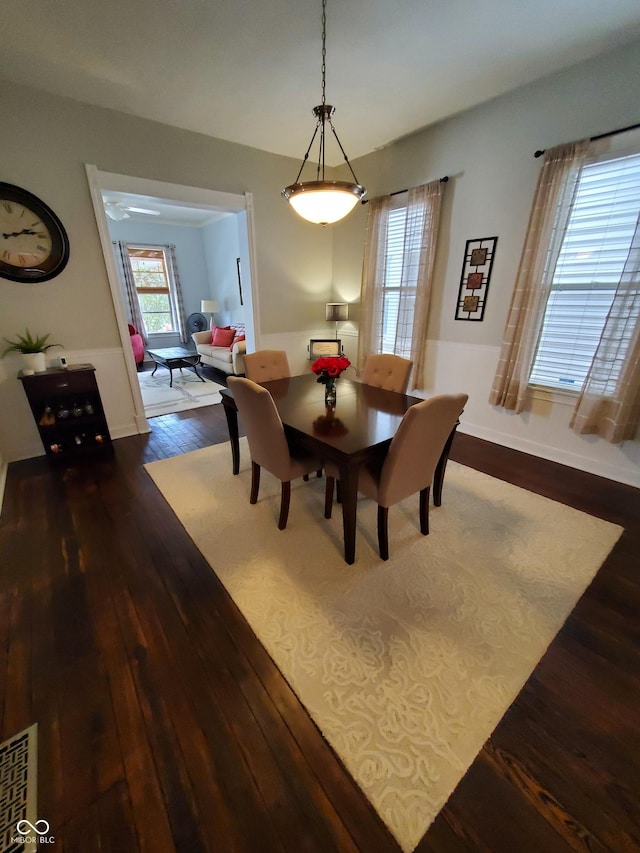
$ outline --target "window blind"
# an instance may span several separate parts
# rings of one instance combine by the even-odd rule
[[[402,206],[390,211],[387,219],[385,239],[383,243],[385,250],[384,279],[380,294],[381,299],[380,303],[378,352],[396,354],[406,358],[410,358],[410,344],[415,306],[415,297],[418,280],[422,233],[413,231],[409,226],[407,206]],[[404,296],[400,299],[401,290]]]
[[[559,389],[581,390],[600,339],[601,333],[628,255],[640,211],[640,154],[634,153],[625,156],[601,158],[584,166],[579,182],[574,205],[557,261],[529,383]]]

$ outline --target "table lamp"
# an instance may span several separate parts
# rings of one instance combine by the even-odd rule
[[[201,312],[206,314],[207,313],[211,314],[210,321],[210,328],[213,329],[213,314],[219,310],[219,306],[216,300],[201,300]]]
[[[337,302],[335,303],[326,303],[326,320],[329,322],[335,322],[335,336],[337,341],[338,331],[338,322],[348,320],[349,312],[349,305],[345,302]]]

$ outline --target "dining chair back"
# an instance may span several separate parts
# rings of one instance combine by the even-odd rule
[[[261,350],[244,355],[245,377],[255,382],[263,382],[286,378],[291,376],[287,355],[285,351],[277,350]]]
[[[252,464],[252,475],[250,503],[256,504],[258,496],[262,466],[281,481],[281,503],[278,527],[284,529],[287,523],[290,499],[290,481],[322,468],[321,462],[312,456],[299,453],[292,454],[284,430],[282,422],[272,397],[267,390],[252,380],[239,377],[229,377],[228,386],[231,390],[246,432]]]
[[[361,380],[364,384],[400,393],[406,393],[413,361],[393,354],[370,354],[366,356],[361,376]]]
[[[429,533],[428,513],[430,489],[433,482],[435,471],[446,443],[460,416],[468,399],[466,394],[436,396],[411,406],[405,413],[382,464],[376,468],[363,467],[359,473],[358,491],[378,503],[378,540],[381,558],[388,559],[388,508],[415,493],[420,493],[420,530],[425,535]],[[325,508],[325,517],[331,517],[334,483],[338,475],[337,467],[327,462],[325,468],[327,474]]]

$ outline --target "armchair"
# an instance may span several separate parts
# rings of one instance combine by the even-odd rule
[[[137,366],[141,365],[144,361],[145,349],[142,337],[134,326],[130,324],[128,324],[129,333],[135,361]]]

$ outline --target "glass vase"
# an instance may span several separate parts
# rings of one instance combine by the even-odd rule
[[[336,378],[329,378],[325,385],[325,402],[326,406],[331,408],[335,407],[336,401]]]

